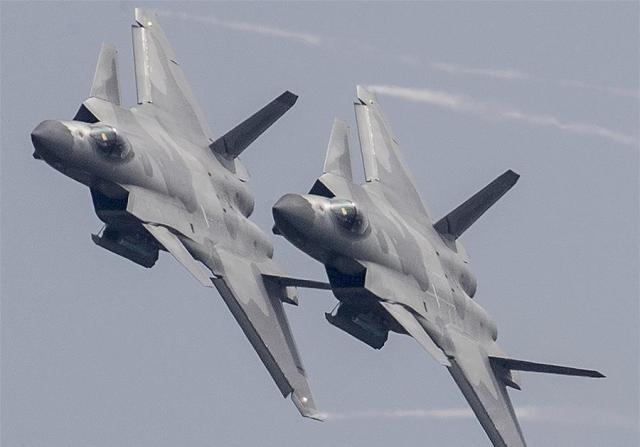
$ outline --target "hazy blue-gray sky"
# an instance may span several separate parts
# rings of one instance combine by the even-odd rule
[[[435,217],[444,214],[508,167],[523,175],[517,186],[463,237],[479,278],[478,300],[498,322],[502,346],[514,357],[599,368],[609,377],[600,381],[528,374],[523,377],[523,392],[511,392],[530,446],[638,446],[639,257],[638,206],[638,3],[562,3],[161,3],[161,22],[216,133],[223,133],[287,88],[301,95],[295,107],[245,153],[256,197],[255,221],[266,231],[272,226],[270,205],[285,192],[306,192],[320,172],[333,116],[354,122],[352,106],[356,84],[374,85],[426,202]],[[166,255],[148,271],[91,244],[89,235],[100,228],[87,190],[31,157],[30,130],[44,118],[70,119],[89,90],[99,46],[105,40],[120,48],[120,72],[126,104],[134,103],[130,28],[134,4],[126,3],[2,3],[2,147],[2,446],[261,446],[304,445],[313,447],[404,446],[489,446],[479,424],[462,410],[467,405],[446,371],[435,363],[409,338],[396,335],[378,352],[327,324],[323,316],[336,302],[328,293],[301,291],[301,307],[287,309],[320,408],[335,416],[324,424],[300,418],[292,404],[282,397],[216,292],[202,288]],[[291,274],[323,278],[321,266],[278,238],[275,254]]]

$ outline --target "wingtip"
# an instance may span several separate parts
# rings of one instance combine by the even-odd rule
[[[322,422],[326,421],[328,417],[326,413],[321,412],[316,409],[313,409],[313,411],[304,411],[306,412],[300,411],[300,412],[303,417],[317,421]]]
[[[318,411],[314,409],[313,411],[308,411],[306,412],[300,411],[301,415],[306,418],[314,420],[320,422],[324,422],[327,420],[327,416],[325,413]]]
[[[321,422],[323,422],[327,420],[327,418],[326,414],[319,412],[317,412],[312,415],[304,416],[306,417],[313,420]]]
[[[149,27],[153,25],[157,19],[157,16],[154,10],[138,7],[134,8],[134,19],[137,24],[142,27]]]
[[[520,177],[520,175],[514,171],[510,169],[505,172],[505,173],[514,183],[517,182]]]
[[[292,92],[288,90],[279,96],[278,101],[290,107],[292,107],[296,102],[298,98],[298,95],[297,95]]]
[[[314,404],[313,397],[309,394],[308,396],[303,394],[299,393],[299,391],[294,391],[291,395],[291,399],[298,410],[302,416],[308,418],[319,421],[322,421],[326,420],[326,415],[323,413],[318,411]]]

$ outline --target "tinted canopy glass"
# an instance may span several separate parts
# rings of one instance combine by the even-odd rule
[[[366,228],[365,218],[352,201],[341,199],[331,200],[331,211],[339,225],[351,232],[358,233],[362,233]]]
[[[103,125],[93,126],[90,132],[91,139],[100,153],[110,158],[117,159],[125,159],[130,152],[130,146],[126,139],[116,131],[116,129],[110,126]]]

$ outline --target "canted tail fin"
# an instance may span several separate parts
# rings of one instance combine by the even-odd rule
[[[508,170],[451,212],[437,222],[434,226],[437,231],[445,237],[455,240],[465,231],[508,191],[512,188],[519,179],[519,175],[512,170]]]
[[[96,68],[90,93],[90,97],[94,97],[105,100],[117,105],[121,105],[121,98],[118,74],[117,51],[114,46],[107,44],[103,44],[101,49]]]
[[[164,128],[171,134],[176,134],[199,146],[209,143],[212,133],[202,110],[192,91],[178,60],[154,11],[144,8],[135,8],[132,35],[137,102],[144,108],[148,110],[162,122]]]
[[[331,173],[352,181],[352,171],[349,147],[349,128],[346,122],[336,118],[334,121],[327,150],[323,171],[323,173]]]
[[[349,142],[349,127],[346,122],[336,118],[333,123],[330,137],[326,153],[322,176],[316,180],[309,193],[329,198],[338,196],[346,198],[350,197],[350,191],[349,186],[353,181]]]

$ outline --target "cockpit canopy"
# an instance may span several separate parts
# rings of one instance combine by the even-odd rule
[[[368,226],[366,219],[363,214],[359,211],[354,202],[344,199],[334,199],[330,201],[330,209],[338,224],[343,228],[353,233],[360,234],[364,233]]]
[[[126,159],[131,154],[131,146],[124,136],[118,133],[114,127],[102,124],[98,124],[91,127],[89,135],[93,143],[100,153],[109,159],[120,160]]]

